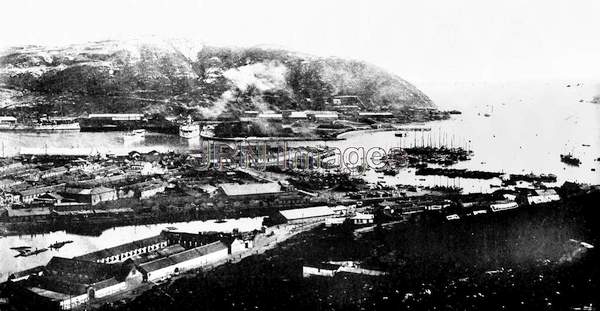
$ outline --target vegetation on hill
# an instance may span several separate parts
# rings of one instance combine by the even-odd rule
[[[307,56],[282,50],[255,48],[240,48],[194,47],[186,42],[137,42],[104,41],[58,48],[30,46],[7,49],[0,57],[0,107],[21,111],[29,106],[27,113],[38,112],[41,104],[45,105],[43,113],[79,115],[94,112],[135,112],[142,111],[166,115],[193,114],[200,117],[213,118],[225,112],[237,113],[242,110],[321,109],[335,95],[357,95],[368,108],[375,109],[385,108],[396,109],[408,106],[432,106],[431,100],[413,86],[400,78],[364,62]]]

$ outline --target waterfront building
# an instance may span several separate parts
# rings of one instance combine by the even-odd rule
[[[395,116],[390,112],[357,112],[355,115],[358,120],[364,120],[368,119],[375,120],[383,120],[392,118]]]
[[[115,265],[58,257],[53,257],[43,270],[40,275],[32,275],[20,284],[22,288],[48,301],[63,310],[70,310],[90,301],[101,298],[135,287],[142,283],[143,276],[135,265],[131,261]]]
[[[26,189],[18,192],[20,196],[22,203],[27,204],[32,202],[36,198],[46,193],[51,192],[59,192],[65,189],[65,183],[60,184],[31,188]]]
[[[196,269],[226,259],[229,253],[227,245],[221,241],[217,241],[209,244],[193,248],[138,265],[141,272],[142,271],[145,281],[155,282],[161,280],[188,270]]]
[[[282,115],[285,120],[291,121],[304,120],[308,119],[307,112],[303,111],[297,111],[285,110],[287,111],[282,111]]]
[[[362,225],[373,224],[374,222],[374,215],[372,214],[357,213],[352,217],[350,218],[353,224],[356,225]]]
[[[496,212],[508,210],[518,208],[518,204],[513,201],[506,200],[502,201],[497,201],[490,205],[490,208],[492,212]]]
[[[74,259],[97,262],[100,263],[110,263],[121,262],[131,258],[137,255],[155,251],[167,247],[168,243],[166,237],[159,235],[144,239],[135,241],[109,248],[86,254],[80,256],[74,257]]]
[[[383,271],[361,268],[358,262],[350,261],[331,261],[329,262],[324,262],[313,264],[303,266],[303,277],[320,276],[329,277],[333,277],[339,273],[348,273],[364,275],[371,276],[380,276],[388,274]]]
[[[160,234],[167,240],[168,245],[172,245],[177,244],[182,246],[188,249],[197,247],[215,242],[226,238],[226,235],[224,233],[216,232],[194,233],[185,232],[169,231],[164,231]]]
[[[338,119],[339,117],[338,113],[335,111],[317,111],[313,112],[307,113],[308,119],[314,122],[330,122]]]
[[[126,114],[110,113],[105,113],[103,114],[89,114],[88,119],[108,120],[115,121],[139,121],[143,119],[145,115],[141,114],[136,114],[130,113]]]
[[[533,194],[527,196],[527,202],[529,205],[545,203],[556,201],[560,201],[560,197],[554,189],[538,189],[533,191]]]
[[[8,124],[9,125],[13,125],[17,123],[17,119],[15,117],[11,116],[0,116],[0,125],[4,125]]]
[[[285,210],[280,211],[273,216],[273,220],[277,223],[299,224],[319,222],[335,215],[335,212],[330,208],[326,206],[319,206],[313,207]]]
[[[49,219],[51,212],[48,207],[28,208],[20,209],[15,209],[7,206],[5,216],[9,222],[29,222],[33,223],[46,221]]]
[[[134,190],[137,197],[141,199],[146,199],[155,196],[156,194],[164,192],[166,189],[167,183],[163,181],[157,180],[148,181],[131,185],[130,187]]]
[[[303,277],[319,276],[330,277],[334,277],[337,272],[340,266],[328,263],[315,263],[317,264],[305,265],[302,269]]]
[[[273,198],[282,193],[281,185],[276,182],[271,182],[267,183],[251,183],[247,184],[225,183],[218,185],[219,188],[218,193],[230,199],[237,200],[266,199]]]
[[[250,118],[254,118],[258,117],[258,116],[260,112],[258,111],[244,111],[243,113],[243,117]]]
[[[117,193],[115,189],[102,186],[91,188],[78,188],[70,187],[65,190],[64,195],[73,199],[79,202],[92,204],[92,206],[103,202],[117,200],[118,198]]]
[[[283,115],[280,113],[261,113],[256,117],[259,119],[273,121],[279,121],[283,120]]]
[[[328,227],[333,227],[342,225],[346,220],[346,218],[344,217],[330,217],[325,219],[325,226]]]

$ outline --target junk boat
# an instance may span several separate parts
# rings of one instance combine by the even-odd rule
[[[581,163],[581,161],[577,158],[570,154],[571,153],[565,155],[563,154],[560,155],[561,162],[571,165],[575,166],[579,166]]]
[[[0,116],[0,131],[80,131],[80,127],[79,122],[77,122],[72,118],[52,118],[44,117],[39,119],[35,122],[31,123],[18,123],[16,118],[11,116]]]

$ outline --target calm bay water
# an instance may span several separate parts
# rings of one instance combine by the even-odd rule
[[[413,132],[404,138],[395,137],[393,132],[358,132],[345,135],[346,140],[329,142],[317,141],[287,143],[291,145],[326,145],[343,150],[348,147],[379,148],[405,147],[423,142],[437,145],[443,141],[448,145],[468,147],[475,152],[472,160],[458,164],[453,167],[514,173],[552,173],[558,175],[558,185],[567,180],[587,183],[600,184],[600,162],[593,160],[600,157],[600,105],[585,102],[600,94],[600,86],[588,83],[578,86],[576,82],[553,82],[554,83],[456,84],[425,85],[419,86],[443,109],[457,109],[463,111],[462,115],[453,116],[450,120],[426,123],[422,125],[433,129],[429,132]],[[17,236],[0,238],[0,280],[5,279],[10,273],[44,264],[54,255],[70,257],[154,235],[169,225],[158,225],[117,228],[105,231],[100,237],[84,237],[61,232],[32,236]],[[144,140],[125,143],[120,132],[35,134],[0,132],[4,155],[15,155],[24,148],[79,148],[94,153],[101,152],[126,153],[132,150],[142,151],[159,150],[157,151],[200,149],[201,139],[187,140],[174,136],[150,133]],[[488,185],[500,183],[497,179],[486,181],[463,179],[453,179],[437,176],[414,176],[414,169],[405,169],[396,176],[384,176],[369,170],[364,178],[370,181],[384,180],[389,184],[448,185],[460,185],[467,192],[487,192],[495,190]],[[260,227],[261,218],[230,221],[222,225],[211,222],[195,222],[171,225],[184,230],[200,231],[213,230],[230,231],[234,228],[250,230]],[[10,247],[25,245],[42,248],[61,240],[74,240],[57,251],[48,251],[39,255],[23,258],[14,258],[15,253]],[[560,162],[559,154],[570,152],[583,161],[581,167],[573,167]]]

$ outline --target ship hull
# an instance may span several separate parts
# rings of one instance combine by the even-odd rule
[[[199,125],[181,125],[179,129],[179,136],[186,139],[196,138],[200,136],[200,129]]]

